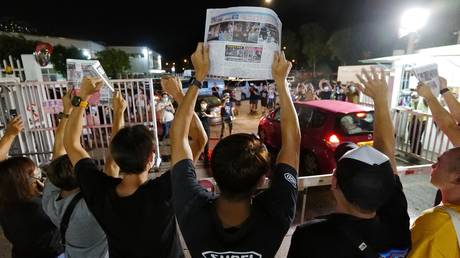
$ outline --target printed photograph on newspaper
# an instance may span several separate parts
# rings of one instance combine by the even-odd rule
[[[272,79],[271,68],[274,52],[280,50],[282,24],[276,13],[270,9],[259,7],[231,7],[233,8],[215,9],[207,9],[205,32],[205,41],[210,47],[210,55],[211,65],[209,74],[215,76],[232,77],[254,79]]]

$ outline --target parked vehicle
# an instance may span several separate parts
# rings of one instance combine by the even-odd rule
[[[339,144],[346,141],[353,142],[361,146],[373,144],[373,134],[374,112],[372,108],[352,103],[332,100],[320,100],[316,101],[295,102],[294,104],[297,111],[302,137],[301,143],[300,174],[302,176],[331,173],[336,166],[334,155],[334,151]],[[276,109],[260,119],[258,130],[259,136],[269,149],[275,152],[280,149],[281,145],[280,116],[280,110]]]

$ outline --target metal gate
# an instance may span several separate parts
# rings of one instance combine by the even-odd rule
[[[22,117],[25,125],[24,130],[20,135],[17,146],[10,154],[15,155],[24,155],[33,159],[38,164],[50,161],[54,140],[54,132],[58,122],[57,115],[62,109],[62,103],[61,99],[67,90],[68,82],[17,82],[0,81],[0,123],[3,127],[14,112]],[[154,91],[152,79],[132,79],[128,80],[112,80],[111,83],[115,90],[120,90],[128,105],[125,115],[125,121],[126,125],[142,124],[150,128],[155,136],[155,151],[159,153],[157,122],[156,116]],[[104,163],[110,139],[113,117],[112,118],[111,102],[101,101],[90,103],[85,113],[81,142],[90,155],[101,165]],[[156,155],[155,165],[159,166],[161,162],[160,155]]]

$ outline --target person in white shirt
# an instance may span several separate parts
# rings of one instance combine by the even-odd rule
[[[175,110],[172,103],[171,102],[167,93],[163,93],[160,102],[156,105],[157,110],[160,114],[160,121],[162,125],[163,131],[163,133],[160,138],[160,141],[163,142],[165,138],[169,137],[169,130],[171,126],[171,124],[174,118],[174,114]]]

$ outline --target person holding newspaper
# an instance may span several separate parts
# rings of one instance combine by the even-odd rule
[[[375,112],[374,147],[353,147],[338,159],[337,167],[333,174],[331,189],[336,201],[336,209],[335,213],[316,218],[298,227],[293,235],[288,257],[292,258],[319,257],[349,258],[360,257],[404,257],[410,248],[411,242],[409,227],[409,217],[407,211],[407,202],[402,189],[402,185],[396,173],[396,168],[394,134],[389,110],[388,93],[388,88],[383,70],[379,75],[373,68],[371,73],[363,71],[367,79],[359,77],[364,86],[360,85],[360,90],[374,100]]]
[[[64,137],[64,146],[75,171],[83,197],[89,209],[97,220],[107,236],[110,257],[182,257],[183,255],[179,240],[176,231],[175,221],[171,201],[171,180],[170,173],[166,173],[152,180],[148,179],[148,173],[152,167],[155,159],[153,135],[148,128],[143,125],[127,126],[120,129],[112,139],[109,147],[113,165],[119,167],[120,172],[124,174],[123,178],[115,178],[103,173],[81,145],[80,140],[82,128],[82,116],[88,104],[87,100],[101,89],[102,81],[86,77],[81,82],[79,95],[73,97],[72,102],[74,106],[66,126]]]
[[[444,78],[440,77],[441,87],[441,93],[446,101],[453,115],[443,108],[435,96],[434,96],[430,87],[422,83],[419,84],[417,90],[420,95],[425,98],[432,112],[434,120],[441,129],[448,137],[455,147],[445,152],[439,157],[437,162],[432,166],[431,183],[438,188],[440,193],[438,196],[442,200],[441,204],[435,207],[424,211],[414,222],[411,228],[412,236],[412,249],[408,257],[460,257],[458,240],[460,236],[460,133],[455,118],[459,111],[458,103],[447,89],[447,82]]]
[[[74,258],[99,257],[108,257],[108,248],[106,236],[104,232],[90,211],[82,196],[75,173],[69,158],[65,150],[63,142],[65,129],[69,115],[73,108],[69,91],[63,98],[63,112],[59,114],[60,119],[59,124],[56,130],[52,162],[44,168],[48,178],[45,183],[42,200],[43,209],[50,218],[53,223],[59,228],[63,242],[65,246],[65,256]],[[115,96],[113,102],[115,121],[120,121],[119,115],[123,116],[120,104],[121,94],[118,92]],[[119,128],[118,123],[114,123],[112,132],[115,133]]]
[[[183,101],[179,106],[171,129],[172,151],[172,171],[173,203],[179,225],[192,257],[274,257],[294,217],[297,194],[297,173],[299,160],[300,132],[297,116],[286,85],[286,78],[291,66],[282,53],[276,53],[272,71],[280,94],[282,138],[283,145],[277,159],[277,163],[270,188],[259,195],[254,196],[257,187],[265,182],[265,175],[270,167],[269,153],[263,144],[256,136],[248,134],[234,134],[223,139],[215,147],[211,161],[211,165],[214,177],[222,193],[218,196],[210,193],[200,186],[197,181],[187,134],[193,115],[193,110],[202,80],[206,77],[209,67],[209,48],[200,43],[191,59],[196,72],[196,77],[192,82]]]

